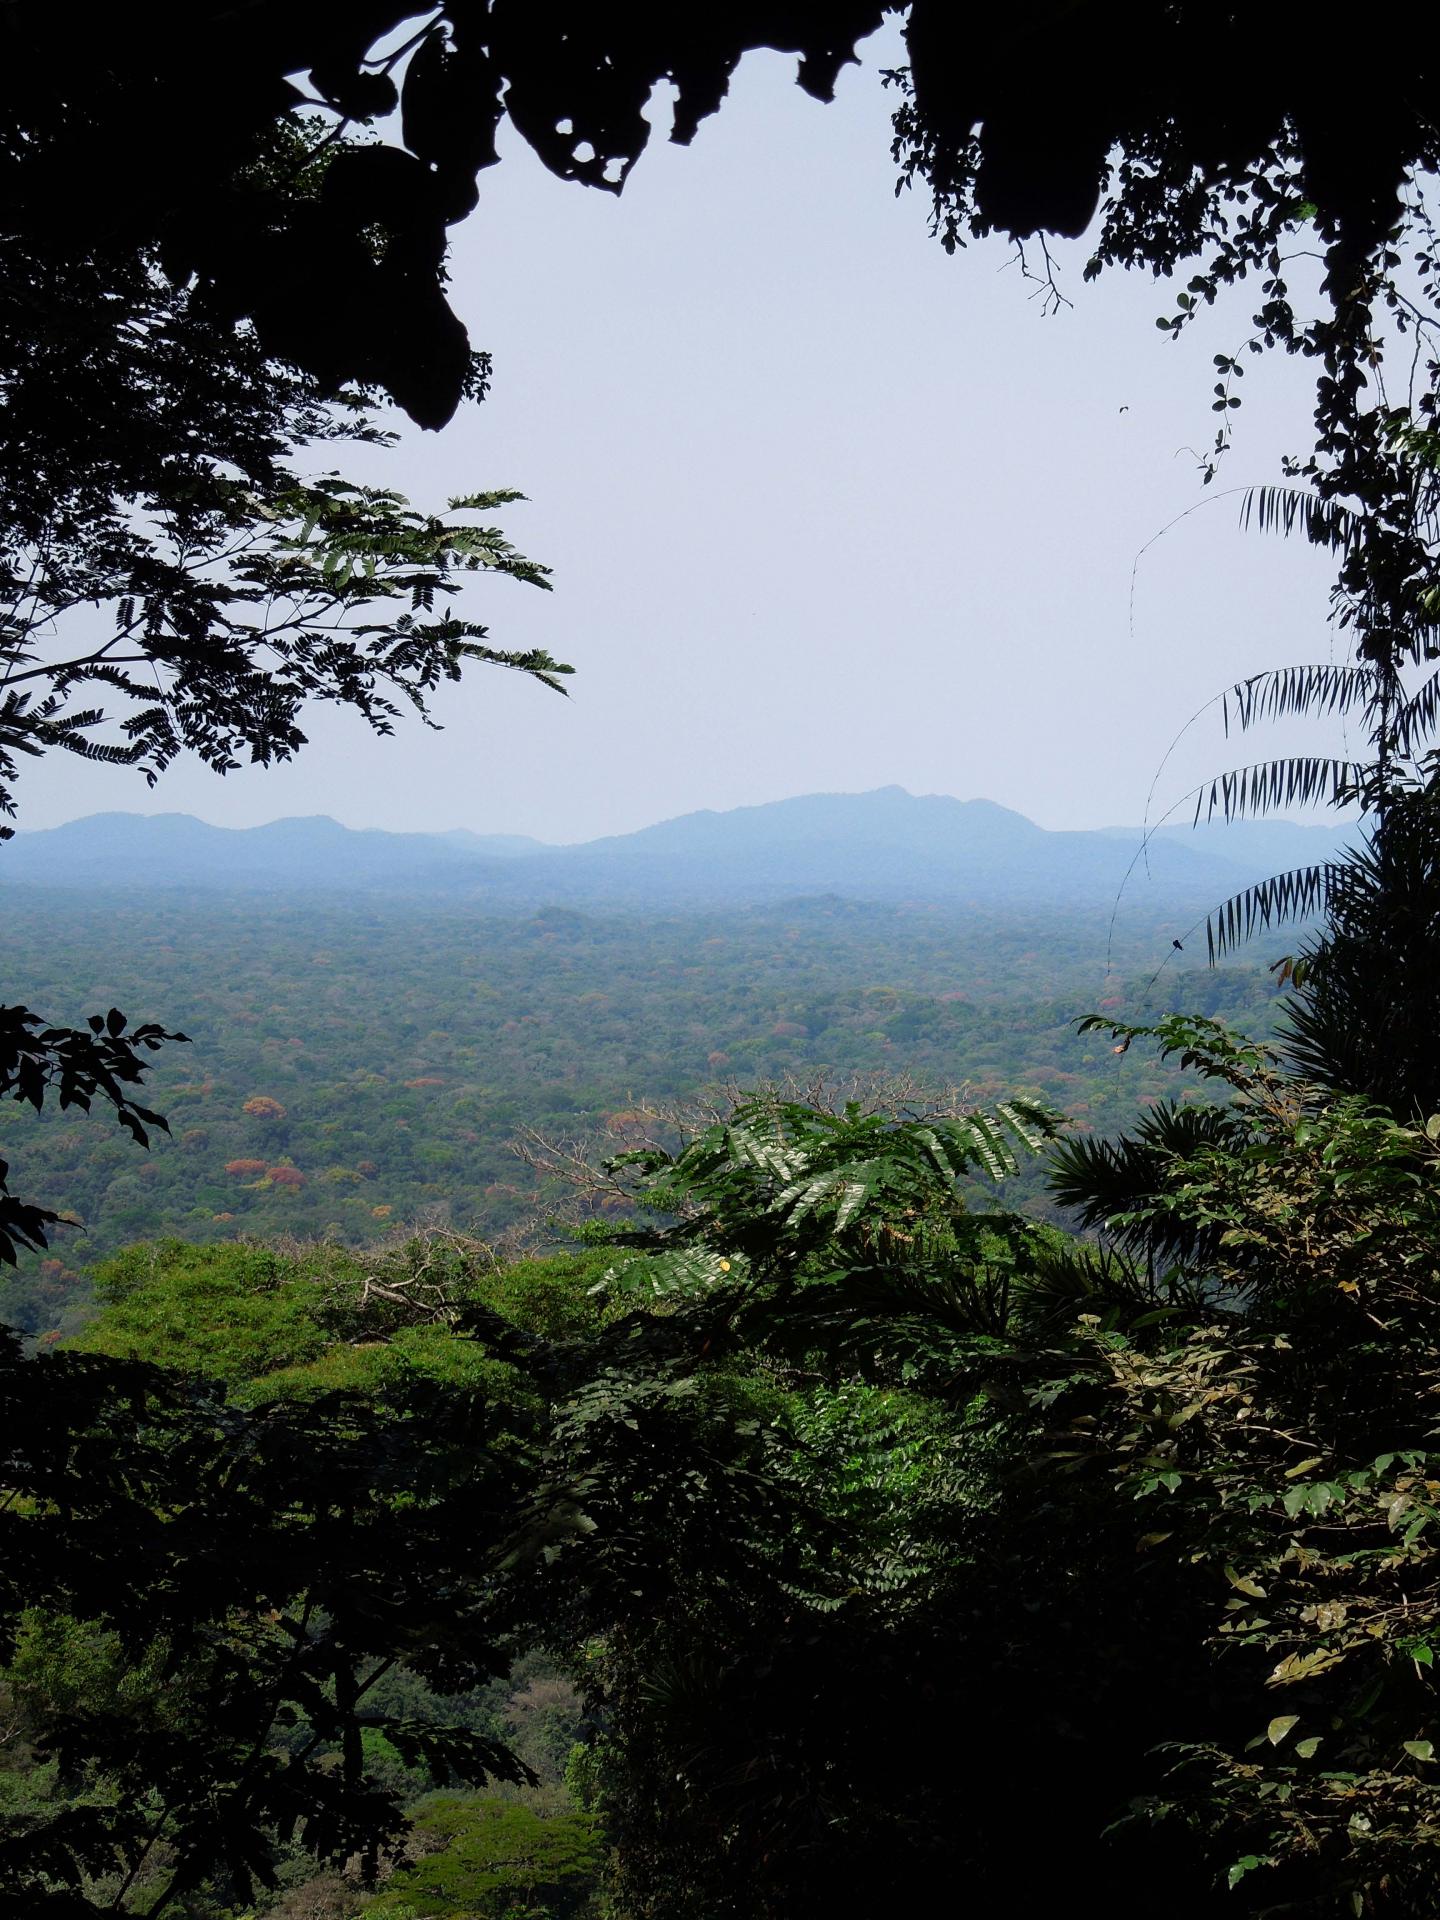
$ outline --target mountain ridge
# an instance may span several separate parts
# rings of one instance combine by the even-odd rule
[[[1171,902],[1212,903],[1279,869],[1331,858],[1354,828],[1276,821],[1160,829],[1141,858],[1140,829],[1046,829],[994,801],[911,794],[893,786],[862,793],[805,795],[731,810],[700,810],[625,834],[554,846],[520,835],[485,835],[461,828],[426,833],[347,828],[327,815],[295,816],[248,828],[216,827],[186,814],[104,813],[54,828],[22,832],[0,850],[0,885],[105,891],[253,890],[454,895],[503,909],[552,903],[625,907],[744,903],[828,893],[857,898],[919,897],[993,904],[1009,900],[1099,903],[1125,886]]]

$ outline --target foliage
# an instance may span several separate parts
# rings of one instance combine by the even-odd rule
[[[1281,1033],[1299,1071],[1332,1090],[1352,1092],[1384,1104],[1403,1119],[1424,1119],[1440,1102],[1440,1008],[1436,998],[1436,941],[1440,928],[1440,845],[1433,790],[1393,796],[1381,826],[1337,871],[1331,880],[1324,936],[1308,944],[1296,966],[1297,989],[1287,1006]]]
[[[1433,251],[1419,175],[1438,160],[1423,48],[1407,91],[1343,87],[1291,26],[1193,6],[990,22],[915,0],[896,133],[904,177],[927,180],[941,234],[1079,232],[1104,201],[1092,266],[1202,262],[1162,329],[1175,338],[1234,281],[1261,279],[1253,339],[1216,359],[1214,477],[1249,356],[1278,345],[1317,363],[1316,451],[1252,512],[1329,550],[1354,661],[1241,683],[1235,715],[1362,712],[1372,757],[1303,756],[1218,776],[1211,812],[1358,793],[1378,822],[1359,865],[1283,878],[1228,905],[1219,940],[1327,902],[1335,922],[1299,981],[1298,1047],[1345,1095],[1284,1081],[1271,1056],[1202,1021],[1162,1021],[1152,1037],[1230,1096],[1224,1110],[1158,1109],[1126,1140],[1063,1149],[1058,1191],[1107,1236],[1091,1247],[973,1199],[1051,1125],[1028,1100],[986,1114],[883,1114],[764,1096],[686,1139],[634,1146],[610,1105],[618,1196],[599,1297],[495,1273],[452,1235],[361,1255],[168,1248],[118,1264],[90,1352],[0,1353],[5,1458],[0,1603],[31,1782],[1,1798],[0,1906],[54,1915],[246,1899],[295,1840],[322,1862],[400,1860],[403,1797],[421,1773],[522,1776],[493,1733],[403,1711],[405,1681],[471,1696],[542,1635],[585,1664],[597,1738],[580,1776],[618,1847],[618,1898],[639,1914],[802,1917],[920,1901],[943,1875],[990,1910],[1057,1911],[1087,1885],[1120,1917],[1166,1909],[1420,1914],[1434,1885],[1433,1646],[1435,1142],[1405,1120],[1429,1103],[1429,874],[1437,395]],[[675,79],[677,139],[717,106],[747,45],[800,44],[803,82],[822,97],[880,8],[861,0],[808,22],[753,9],[694,27],[498,4],[403,19],[198,8],[185,33],[83,43],[52,9],[17,10],[0,166],[8,211],[0,340],[8,666],[0,774],[52,747],[161,770],[185,746],[219,767],[293,752],[307,699],[341,700],[381,728],[475,658],[554,678],[548,658],[492,653],[484,630],[432,604],[476,567],[543,583],[499,536],[290,468],[302,444],[358,434],[373,391],[437,425],[484,376],[442,294],[447,224],[469,213],[503,113],[560,175],[618,188],[645,145],[652,84]],[[428,1816],[450,1847],[399,1867],[381,1910],[576,1910],[594,1887],[592,1825],[505,1802],[443,1799]],[[281,1207],[380,1172],[382,1148],[308,1167],[301,1067],[273,1051],[229,1103],[214,1165]],[[154,1120],[128,1093],[160,1029],[73,1034],[17,1009],[9,1092],[108,1101],[133,1133]],[[303,72],[340,129],[399,110],[402,147],[292,137]],[[877,1007],[860,1038],[945,1037],[946,1017],[923,994]],[[1285,276],[1305,228],[1324,260],[1315,313],[1301,313]],[[1113,85],[1116,31],[1141,50],[1140,85]],[[1399,1119],[1366,1106],[1415,1055]],[[14,1204],[12,1243],[43,1241],[46,1210]],[[1403,398],[1382,384],[1398,343],[1412,371]],[[1369,24],[1386,43],[1407,44],[1403,7]],[[783,1007],[769,1037],[812,1037]],[[1414,862],[1394,837],[1413,798]]]
[[[1065,1274],[1054,1237],[1009,1214],[968,1210],[955,1167],[977,1151],[973,1133],[936,1134],[933,1119],[812,1111],[773,1101],[753,1104],[664,1162],[651,1155],[634,1170],[675,1224],[634,1231],[607,1285],[621,1299],[653,1302],[624,1376],[598,1380],[556,1429],[569,1491],[595,1526],[559,1545],[555,1577],[570,1601],[603,1734],[585,1784],[616,1838],[621,1911],[686,1915],[801,1915],[921,1899],[938,1878],[964,1879],[977,1896],[1040,1911],[1082,1872],[1101,1871],[1099,1828],[1144,1776],[1143,1751],[1163,1730],[1148,1644],[1135,1627],[1173,1615],[1175,1591],[1129,1594],[1132,1542],[1105,1555],[1129,1518],[1038,1483],[1011,1459],[1037,1417],[985,1414],[973,1396],[984,1380],[1003,1401],[1007,1337],[1053,1324],[1057,1291],[1104,1276]],[[674,1423],[719,1397],[730,1404],[729,1432],[756,1450],[740,1481],[716,1480],[737,1439],[711,1438],[703,1466]],[[1054,1845],[1025,1859],[1013,1781],[1027,1765]],[[684,1373],[659,1373],[647,1394],[636,1392],[639,1354],[689,1355]],[[699,1498],[709,1523],[699,1534],[688,1503]]]
[[[1429,1407],[1437,1372],[1434,1253],[1440,1221],[1439,1123],[1412,1129],[1355,1097],[1323,1099],[1212,1033],[1161,1028],[1165,1044],[1192,1044],[1238,1091],[1232,1126],[1177,1152],[1115,1222],[1131,1240],[1188,1246],[1207,1298],[1160,1342],[1136,1332],[1090,1333],[1097,1386],[1068,1402],[1080,1473],[1108,1476],[1118,1498],[1133,1502],[1144,1564],[1186,1569],[1212,1616],[1203,1645],[1177,1649],[1180,1658],[1208,1661],[1215,1705],[1170,1730],[1166,1781],[1134,1801],[1128,1820],[1198,1836],[1214,1873],[1257,1912],[1424,1912],[1433,1883],[1437,1809],[1431,1777],[1435,1706],[1430,1643],[1440,1629],[1431,1540],[1437,1468]]]
[[[169,1131],[166,1120],[136,1102],[130,1092],[148,1070],[147,1052],[153,1053],[167,1041],[185,1041],[187,1037],[148,1022],[126,1033],[128,1022],[118,1008],[90,1018],[84,1030],[51,1028],[24,1006],[0,1007],[0,1096],[29,1105],[37,1115],[43,1111],[47,1094],[56,1093],[60,1109],[77,1108],[88,1113],[97,1094],[112,1107],[118,1124],[141,1146],[148,1145],[147,1126]],[[14,1266],[20,1248],[41,1249],[47,1245],[47,1232],[62,1216],[9,1194],[7,1162],[0,1161],[0,1258]]]
[[[1010,1136],[1032,1153],[1054,1130],[1054,1118],[1030,1103],[1005,1103],[992,1112],[922,1116],[898,1122],[851,1101],[836,1115],[788,1100],[763,1097],[740,1104],[727,1118],[705,1129],[674,1158],[646,1149],[618,1160],[648,1177],[647,1198],[655,1211],[682,1216],[679,1226],[625,1238],[650,1250],[642,1261],[620,1264],[607,1279],[612,1289],[691,1294],[727,1279],[731,1285],[795,1280],[813,1258],[847,1265],[882,1260],[897,1215],[907,1219],[905,1258],[937,1259],[968,1226],[954,1199],[957,1181],[976,1170],[999,1180],[1018,1168]]]
[[[463,574],[485,570],[546,588],[546,570],[520,556],[495,527],[417,512],[393,492],[356,486],[333,474],[308,483],[288,479],[259,494],[251,481],[197,469],[192,459],[157,498],[113,501],[108,515],[61,541],[48,523],[38,540],[0,553],[0,596],[11,606],[0,632],[6,691],[0,718],[0,806],[12,814],[16,756],[57,748],[141,769],[152,783],[184,748],[221,774],[238,766],[241,752],[262,765],[288,759],[306,743],[299,716],[309,700],[348,705],[379,733],[390,732],[404,702],[424,718],[428,694],[476,662],[517,669],[558,690],[567,669],[542,652],[504,653],[487,645],[488,629],[435,604],[457,594]],[[510,490],[453,500],[451,513],[490,512],[524,497]],[[118,721],[95,699],[123,702]],[[137,506],[150,525],[134,530]]]
[[[0,813],[13,816],[21,761],[55,751],[141,769],[150,784],[185,750],[222,774],[248,759],[263,766],[291,758],[307,740],[301,723],[311,702],[340,703],[386,734],[405,708],[426,719],[429,695],[476,662],[519,670],[558,691],[568,669],[541,650],[503,652],[455,601],[466,575],[485,572],[548,588],[547,570],[519,554],[496,527],[473,521],[523,497],[510,489],[454,499],[447,516],[418,512],[395,492],[356,485],[333,473],[305,479],[296,467],[326,442],[386,440],[365,417],[368,389],[339,390],[269,355],[252,328],[167,273],[152,248],[59,248],[54,230],[28,228],[19,204],[2,240],[6,295],[0,306],[0,395],[7,425],[0,489]],[[252,149],[245,179],[277,201],[313,210],[346,149],[299,125]],[[85,1036],[47,1025],[22,1007],[3,1010],[37,1076],[66,1085]],[[45,1243],[53,1211],[5,1196],[0,1254]],[[54,153],[20,121],[0,141],[0,172],[54,166]],[[119,1102],[122,1125],[144,1111]]]
[[[593,1820],[575,1811],[542,1818],[526,1806],[473,1796],[437,1795],[422,1805],[415,1822],[416,1838],[424,1851],[419,1859],[399,1869],[364,1911],[397,1920],[563,1920],[594,1912],[593,1895],[603,1862],[603,1848]]]
[[[527,1127],[600,1159],[643,1141],[666,1107],[710,1093],[723,1107],[729,1085],[793,1084],[800,1096],[820,1076],[841,1092],[912,1081],[915,1099],[961,1083],[972,1103],[994,1103],[1013,1090],[1068,1112],[1076,1127],[1113,1135],[1140,1102],[1181,1095],[1181,1078],[1137,1048],[1121,1059],[1068,1024],[1093,993],[1106,927],[1053,913],[958,916],[930,909],[822,902],[665,919],[602,915],[476,916],[469,908],[399,899],[311,900],[304,907],[247,896],[187,903],[170,896],[95,903],[29,894],[10,931],[12,978],[34,1004],[68,1007],[155,995],[194,1040],[158,1071],[151,1100],[173,1123],[144,1160],[63,1115],[0,1121],[0,1154],[29,1164],[35,1198],[79,1216],[84,1231],[61,1231],[47,1262],[30,1257],[0,1297],[0,1316],[36,1335],[78,1323],[96,1265],[136,1239],[324,1238],[370,1248],[413,1221],[441,1221],[508,1249],[554,1235],[545,1217],[618,1219],[605,1193],[587,1198],[518,1161],[509,1143]],[[1263,967],[1233,965],[1211,973],[1178,957],[1150,997],[1262,1025],[1275,993]],[[1164,918],[1117,940],[1111,998],[1142,1001],[1155,950],[1186,926]],[[1034,1162],[1008,1183],[1026,1213],[1052,1212]],[[286,1159],[306,1176],[292,1191],[266,1176]]]
[[[1335,1087],[1386,1101],[1407,1116],[1428,1111],[1440,1093],[1423,1041],[1432,1023],[1426,952],[1427,877],[1437,840],[1440,608],[1434,585],[1440,554],[1440,475],[1435,424],[1440,417],[1440,281],[1424,165],[1391,157],[1354,183],[1366,206],[1357,226],[1336,218],[1316,183],[1310,128],[1298,115],[1287,137],[1233,182],[1232,199],[1249,212],[1219,224],[1205,240],[1203,265],[1162,327],[1177,337],[1227,286],[1254,274],[1262,283],[1246,357],[1279,347],[1317,362],[1314,452],[1286,460],[1286,484],[1243,489],[1241,524],[1304,539],[1333,558],[1331,623],[1345,637],[1350,657],[1265,669],[1230,687],[1220,700],[1226,732],[1290,716],[1361,721],[1366,745],[1358,754],[1298,753],[1232,769],[1195,790],[1196,817],[1235,816],[1298,804],[1359,805],[1366,820],[1365,841],[1353,856],[1276,875],[1222,903],[1206,924],[1212,957],[1271,924],[1327,913],[1337,944],[1324,937],[1290,973],[1298,991],[1292,1023],[1300,1066]],[[1203,475],[1210,482],[1227,450],[1243,364],[1236,354],[1218,354],[1215,405],[1223,419]],[[1325,270],[1311,314],[1289,284],[1300,224],[1313,224]],[[1091,266],[1146,257],[1155,243],[1153,224],[1118,240],[1114,203]],[[1184,198],[1179,176],[1154,182],[1150,221]]]
[[[502,1338],[496,1351],[467,1332],[471,1316],[488,1316],[522,1340],[570,1339],[599,1325],[600,1308],[587,1290],[607,1265],[604,1254],[590,1253],[500,1266],[484,1246],[452,1233],[434,1231],[392,1240],[366,1252],[300,1241],[279,1249],[250,1243],[201,1247],[174,1240],[135,1246],[96,1272],[102,1312],[67,1348],[202,1374],[224,1385],[236,1402],[263,1405],[345,1390],[372,1398],[419,1383],[499,1393],[521,1406],[533,1401],[534,1386],[515,1370],[509,1344]]]
[[[618,192],[651,137],[643,106],[660,81],[676,87],[672,138],[686,144],[721,102],[742,53],[760,45],[800,52],[799,83],[821,100],[887,9],[877,0],[851,0],[813,16],[776,6],[721,10],[701,28],[659,10],[621,17],[573,6],[440,8],[417,26],[401,7],[379,6],[357,25],[317,12],[300,25],[268,16],[241,29],[223,7],[200,7],[183,42],[157,38],[100,53],[63,38],[43,8],[27,5],[16,24],[10,117],[26,135],[5,152],[4,192],[27,239],[63,256],[67,246],[154,247],[180,281],[192,275],[224,310],[251,315],[266,349],[332,380],[376,380],[427,426],[450,417],[467,374],[466,336],[442,297],[446,227],[476,207],[478,173],[496,161],[502,118],[559,177]],[[1038,34],[1002,15],[962,19],[942,0],[915,0],[906,23],[909,63],[897,125],[897,158],[935,194],[937,224],[949,245],[976,231],[1082,233],[1104,195],[1102,259],[1169,271],[1220,235],[1222,265],[1233,276],[1312,208],[1336,254],[1331,274],[1363,266],[1393,224],[1406,175],[1436,160],[1433,127],[1420,106],[1429,79],[1423,21],[1408,4],[1387,7],[1375,24],[1387,43],[1411,49],[1414,90],[1371,100],[1337,96],[1324,52],[1297,48],[1285,27],[1186,3],[1158,23],[1138,4],[1103,19],[1079,8]],[[346,152],[313,197],[277,188],[272,170],[244,170],[271,126],[319,101],[340,127],[398,119],[396,143]],[[1117,86],[1110,57],[1120,39],[1134,55],[1134,78]],[[1017,62],[1028,72],[1029,104],[1017,106],[1011,81]],[[1037,118],[1047,130],[1039,157],[1032,137]],[[85,218],[72,204],[85,182]]]
[[[768,1468],[798,1501],[799,1561],[779,1510],[751,1509],[748,1565],[709,1558],[663,1574],[654,1554],[624,1563],[640,1604],[618,1607],[591,1677],[607,1732],[590,1790],[621,1840],[621,1898],[635,1911],[804,1914],[867,1891],[881,1861],[903,1903],[907,1872],[963,1876],[977,1896],[1042,1910],[1082,1873],[1103,1873],[1111,1910],[1147,1914],[1163,1862],[1175,1911],[1209,1913],[1228,1886],[1244,1911],[1423,1913],[1433,1877],[1430,1533],[1438,1471],[1430,1443],[1440,1146],[1357,1099],[1328,1099],[1280,1074],[1273,1055],[1209,1022],[1172,1018],[1152,1036],[1230,1096],[1212,1120],[1158,1129],[1106,1167],[1112,1253],[1067,1249],[1002,1216],[973,1216],[974,1234],[936,1217],[937,1194],[899,1144],[916,1121],[866,1131],[876,1158],[897,1142],[893,1180],[874,1180],[854,1217],[807,1236],[789,1138],[843,1132],[846,1120],[780,1112],[640,1169],[678,1224],[647,1231],[652,1284],[621,1264],[608,1284],[640,1291],[698,1372],[661,1390],[694,1395],[739,1364],[774,1383],[752,1409],[798,1452]],[[1053,1842],[1045,1858],[1022,1857],[1023,1816],[992,1788],[1028,1763]],[[617,1520],[604,1501],[561,1553],[593,1597]],[[610,1434],[605,1487],[628,1483],[613,1382],[588,1434]],[[628,1415],[653,1461],[646,1502],[671,1485],[642,1401]],[[903,1816],[883,1782],[902,1725],[908,1762]],[[964,1752],[942,1743],[932,1716],[964,1713]],[[789,1609],[777,1620],[761,1603],[782,1568]],[[872,1399],[918,1389],[921,1417]],[[1085,1166],[1072,1160],[1062,1175],[1078,1198]],[[685,1537],[668,1508],[654,1538]]]
[[[335,1431],[366,1409],[372,1444],[414,1449],[437,1496],[420,1507],[427,1547],[511,1645],[544,1641],[577,1663],[592,1733],[570,1774],[615,1851],[606,1882],[620,1912],[789,1919],[887,1897],[917,1902],[938,1876],[965,1881],[978,1901],[1040,1911],[1101,1878],[1112,1912],[1151,1913],[1157,1872],[1176,1914],[1201,1916],[1231,1897],[1240,1911],[1422,1913],[1431,1867],[1429,1545],[1439,1467],[1426,1413],[1437,1372],[1432,1303],[1440,1149],[1426,1132],[1285,1078],[1271,1052],[1200,1018],[1115,1029],[1126,1045],[1151,1038],[1226,1098],[1061,1165],[1068,1199],[1087,1204],[1110,1244],[1068,1244],[1052,1231],[995,1208],[977,1210],[970,1167],[1004,1143],[987,1123],[756,1100],[668,1152],[621,1157],[640,1203],[608,1245],[547,1270],[507,1269],[442,1237],[377,1258],[332,1249],[141,1249],[107,1274],[92,1351],[190,1354],[237,1383],[231,1418],[331,1464],[290,1461],[284,1471],[334,1472]],[[595,1895],[598,1861],[591,1826],[523,1802],[453,1798],[419,1808],[443,1850],[413,1854],[386,1880],[376,1912],[462,1912],[548,1848],[575,1900]],[[74,1674],[97,1784],[118,1763],[94,1726],[124,1717],[128,1740],[158,1711],[145,1662],[172,1657],[150,1624],[128,1643],[125,1620],[69,1604],[30,1627],[11,1684]],[[515,1437],[499,1466],[509,1520],[462,1545],[439,1487],[463,1460],[475,1470],[455,1409],[477,1394]],[[417,1774],[396,1768],[417,1703],[376,1681],[377,1725],[360,1742],[370,1776],[413,1795]],[[166,1737],[212,1765],[185,1719],[195,1665],[170,1662]],[[554,1696],[563,1742],[564,1688],[515,1680],[503,1723],[518,1730]],[[284,1551],[291,1560],[322,1550],[320,1518],[291,1503]],[[423,1342],[482,1348],[488,1373],[421,1364]],[[423,1632],[401,1656],[453,1688],[452,1650],[432,1667]],[[44,1830],[44,1774],[11,1825]],[[410,1553],[415,1516],[406,1505],[388,1552]],[[308,1703],[283,1763],[322,1727]],[[328,1367],[351,1389],[346,1402],[316,1394]],[[239,1643],[242,1665],[263,1670],[263,1635]],[[305,1357],[287,1326],[319,1332],[322,1352]],[[1051,1845],[1026,1847],[1042,1804]]]
[[[504,654],[486,646],[486,630],[450,607],[463,574],[483,570],[546,587],[546,570],[522,558],[495,528],[412,510],[400,496],[329,475],[305,479],[296,467],[334,441],[387,443],[365,413],[373,388],[327,384],[266,352],[252,328],[164,270],[152,250],[74,250],[74,230],[57,258],[55,230],[29,230],[20,209],[5,236],[6,298],[0,320],[0,384],[7,420],[6,458],[0,464],[0,807],[13,814],[17,757],[59,749],[142,769],[152,782],[184,747],[224,773],[242,752],[263,765],[290,757],[305,741],[299,718],[310,700],[344,703],[385,732],[403,703],[422,714],[433,687],[475,660],[519,668],[553,685],[564,670],[542,653]],[[313,214],[330,175],[355,155],[313,120],[279,124],[231,185]],[[56,164],[12,125],[6,151],[10,168]],[[492,511],[521,497],[507,490],[453,501],[451,512]]]
[[[25,1362],[8,1347],[4,1359],[5,1503],[0,1622],[31,1723],[29,1742],[38,1761],[57,1763],[65,1795],[11,1808],[0,1841],[0,1906],[17,1914],[100,1912],[127,1898],[156,1916],[204,1885],[228,1887],[232,1900],[273,1882],[278,1851],[294,1843],[324,1862],[394,1853],[404,1829],[393,1758],[439,1777],[521,1779],[526,1771],[502,1741],[471,1726],[380,1709],[372,1696],[400,1661],[441,1694],[471,1690],[510,1665],[513,1622],[494,1574],[528,1488],[534,1394],[497,1391],[512,1365],[485,1378],[401,1365],[360,1391],[301,1394],[244,1408],[199,1375],[67,1352]],[[59,1632],[117,1674],[108,1690],[89,1677],[76,1691],[74,1655],[37,1668],[36,1637]]]

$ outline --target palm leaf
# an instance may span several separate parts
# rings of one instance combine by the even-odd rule
[[[1340,867],[1338,863],[1324,862],[1274,875],[1235,894],[1206,916],[1207,953],[1209,964],[1249,939],[1256,930],[1316,917],[1327,909]]]
[[[1230,732],[1232,715],[1241,732],[1261,721],[1315,713],[1344,715],[1376,698],[1382,679],[1374,667],[1310,663],[1265,670],[1235,684],[1222,697],[1222,721],[1227,738]]]
[[[1440,670],[1436,670],[1400,707],[1394,715],[1393,726],[1397,750],[1405,754],[1413,752],[1417,742],[1431,736],[1440,722]]]
[[[1049,1189],[1061,1205],[1074,1211],[1082,1227],[1104,1230],[1112,1244],[1132,1253],[1145,1253],[1161,1259],[1188,1258],[1205,1251],[1215,1234],[1176,1214],[1153,1210],[1153,1202],[1164,1190],[1172,1167],[1213,1147],[1235,1147],[1244,1137],[1245,1121],[1232,1109],[1165,1102],[1154,1107],[1132,1132],[1110,1142],[1092,1135],[1071,1137],[1055,1148],[1050,1165]]]
[[[1347,554],[1359,544],[1363,531],[1363,519],[1335,500],[1325,499],[1309,489],[1268,484],[1247,489],[1241,502],[1240,525],[1246,531],[1253,523],[1259,531],[1279,533],[1283,537],[1290,537],[1298,527],[1312,544]]]
[[[1362,786],[1368,770],[1360,764],[1329,756],[1293,756],[1229,770],[1197,789],[1194,823],[1220,815],[1226,821],[1267,813],[1283,807],[1339,806],[1355,796]]]

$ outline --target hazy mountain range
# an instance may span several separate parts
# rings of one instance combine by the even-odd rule
[[[993,801],[920,796],[889,786],[869,793],[813,795],[723,812],[696,812],[631,833],[560,847],[517,836],[468,832],[406,833],[347,829],[328,817],[291,818],[249,829],[218,828],[186,815],[99,814],[54,829],[21,833],[0,849],[0,884],[88,890],[246,890],[448,895],[498,909],[564,904],[634,908],[747,904],[822,893],[861,899],[912,898],[975,904],[1104,904],[1115,896],[1141,845],[1139,829],[1049,831]],[[1270,873],[1332,857],[1353,827],[1263,821],[1160,830],[1126,885],[1127,898],[1156,907],[1212,904]]]

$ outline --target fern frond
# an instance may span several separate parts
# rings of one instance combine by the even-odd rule
[[[991,1178],[999,1180],[1016,1171],[1018,1164],[1014,1154],[1000,1131],[984,1114],[976,1113],[952,1124],[957,1142],[963,1141]]]
[[[733,1163],[749,1165],[760,1171],[788,1181],[794,1178],[806,1165],[806,1156],[776,1137],[765,1138],[747,1123],[734,1124],[723,1130],[722,1140],[727,1156]]]

